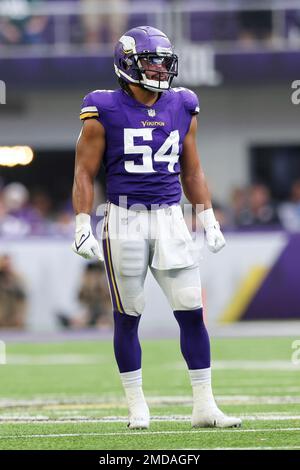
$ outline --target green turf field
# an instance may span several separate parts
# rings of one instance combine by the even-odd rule
[[[300,449],[300,366],[292,363],[292,343],[295,338],[244,339],[212,339],[212,353],[214,362],[213,381],[215,394],[219,405],[224,411],[243,417],[242,429],[223,430],[213,429],[192,429],[190,425],[191,403],[191,390],[187,373],[177,341],[142,341],[144,389],[151,410],[152,422],[149,430],[131,431],[126,427],[127,412],[110,342],[76,342],[41,344],[7,344],[7,365],[0,365],[0,449],[156,449],[277,448]]]

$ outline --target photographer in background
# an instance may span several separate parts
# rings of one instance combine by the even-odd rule
[[[0,328],[12,328],[23,329],[25,326],[26,300],[26,295],[24,285],[20,276],[14,269],[12,265],[11,258],[7,255],[0,255]]]
[[[110,305],[110,296],[107,284],[104,267],[102,264],[92,262],[87,265],[83,274],[78,294],[78,299],[82,306],[82,310],[79,314],[72,317],[63,313],[59,313],[57,317],[59,324],[65,328],[76,329],[96,327],[102,329],[112,329],[112,317]]]

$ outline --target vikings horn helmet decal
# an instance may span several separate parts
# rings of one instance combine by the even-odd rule
[[[172,46],[166,35],[158,29],[148,26],[141,26],[132,29],[125,33],[119,40],[115,48],[114,59],[114,65],[117,76],[124,82],[133,84],[137,84],[148,90],[161,92],[169,89],[173,79],[178,73],[178,57],[174,54]]]

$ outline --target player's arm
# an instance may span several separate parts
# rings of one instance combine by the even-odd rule
[[[219,224],[216,219],[212,207],[211,198],[204,172],[201,165],[197,147],[197,121],[196,116],[193,116],[191,122],[189,130],[185,137],[183,144],[183,148],[181,160],[181,180],[183,189],[186,196],[189,201],[193,206],[202,224],[205,229],[208,246],[211,251],[216,252],[225,246],[225,240],[220,228]]]
[[[196,205],[203,205],[202,209],[207,209],[212,207],[210,194],[208,188],[205,176],[201,165],[197,147],[197,142],[196,138],[197,134],[197,121],[196,116],[193,116],[191,122],[190,128],[184,139],[181,161],[181,180],[184,192],[187,198],[196,210]]]
[[[92,233],[90,222],[90,214],[92,210],[94,194],[94,180],[99,170],[102,160],[105,148],[105,132],[101,123],[94,119],[89,119],[84,121],[82,129],[77,142],[75,164],[73,190],[72,196],[73,198],[73,205],[76,216],[76,227],[75,240],[73,244],[73,250],[78,254],[88,259],[97,258],[101,260],[103,259],[99,249],[99,245]]]
[[[75,164],[73,191],[73,206],[76,214],[83,213],[90,213],[93,205],[94,189],[94,180],[99,170],[103,157],[105,146],[105,132],[101,123],[95,119],[89,119],[84,121],[82,129],[77,142]]]

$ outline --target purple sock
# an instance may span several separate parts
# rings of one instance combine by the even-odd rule
[[[138,336],[138,327],[140,319],[140,316],[132,316],[127,314],[114,311],[114,350],[116,359],[120,373],[133,371],[141,368],[141,348]]]
[[[210,343],[209,338],[203,319],[203,312],[202,308],[194,310],[185,310],[187,311],[179,310],[173,312],[180,328],[180,344],[182,353],[189,370],[194,369],[204,369],[210,367]]]

